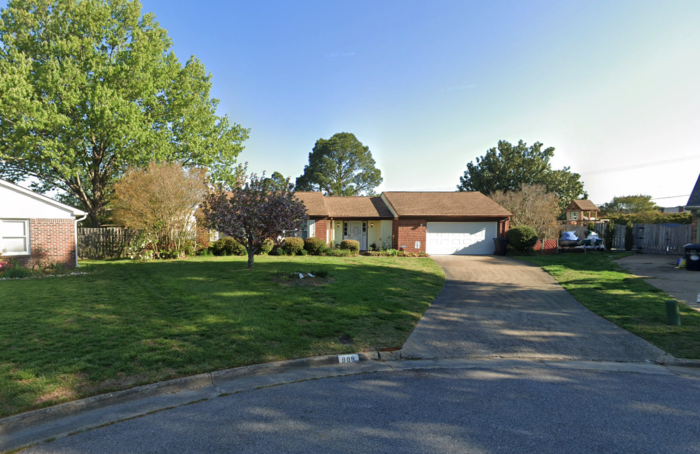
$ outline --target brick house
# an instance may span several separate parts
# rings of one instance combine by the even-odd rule
[[[685,207],[686,210],[691,212],[692,217],[691,243],[700,243],[700,233],[698,230],[698,220],[700,209],[700,175],[692,191],[686,206]]]
[[[58,202],[52,199],[0,179],[0,252],[4,258],[11,257],[23,266],[31,266],[39,261],[50,263],[59,263],[66,267],[75,267],[77,263],[77,221],[84,219],[87,213]]]
[[[566,210],[566,223],[573,225],[585,225],[589,222],[598,220],[598,214],[600,211],[598,207],[589,200],[573,200]]]
[[[479,192],[383,192],[380,196],[368,197],[328,197],[319,192],[297,192],[296,196],[304,203],[310,218],[302,236],[322,238],[330,245],[337,245],[344,239],[353,239],[360,242],[361,250],[367,250],[373,247],[403,249],[409,252],[426,252],[430,254],[493,254],[495,247],[493,238],[504,237],[509,225],[511,213]]]

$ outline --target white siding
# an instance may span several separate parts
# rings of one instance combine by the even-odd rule
[[[74,219],[72,212],[68,210],[52,204],[40,196],[32,196],[4,186],[0,186],[0,219]]]

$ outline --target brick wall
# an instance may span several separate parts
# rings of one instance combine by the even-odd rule
[[[326,220],[317,220],[315,224],[315,237],[318,238],[322,239],[323,241],[327,241],[327,233],[330,221]]]
[[[393,228],[394,232],[396,248],[398,249],[405,245],[406,252],[417,252],[426,250],[426,221],[422,219],[400,219],[398,220],[394,220],[392,228]],[[420,248],[415,248],[415,242],[420,240]]]
[[[60,263],[67,267],[75,267],[75,222],[70,219],[30,219],[30,246],[31,256],[16,256],[12,257],[22,266],[31,266],[38,262]]]

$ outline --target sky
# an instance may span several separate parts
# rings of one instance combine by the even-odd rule
[[[697,139],[700,117],[700,1],[495,1],[284,1],[142,0],[143,12],[152,12],[174,42],[173,51],[183,62],[194,54],[213,76],[212,96],[220,100],[218,113],[251,130],[240,158],[253,172],[278,171],[293,180],[301,174],[316,140],[349,131],[370,149],[385,182],[376,190],[454,190],[467,165],[501,140],[539,142],[556,149],[552,164],[557,169],[567,166],[581,175],[590,199],[601,205],[616,196],[647,193],[661,206],[684,205],[700,173],[700,150]]]

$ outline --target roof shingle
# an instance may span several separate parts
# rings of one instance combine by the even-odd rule
[[[335,218],[344,217],[381,218],[393,218],[392,213],[380,197],[326,197],[325,202],[331,217]]]
[[[479,192],[384,192],[383,194],[399,216],[473,216],[496,217],[506,217],[512,215],[506,209]]]
[[[571,202],[571,203],[568,209],[572,209],[572,206],[580,210],[585,211],[600,211],[598,207],[589,200],[575,200]]]

